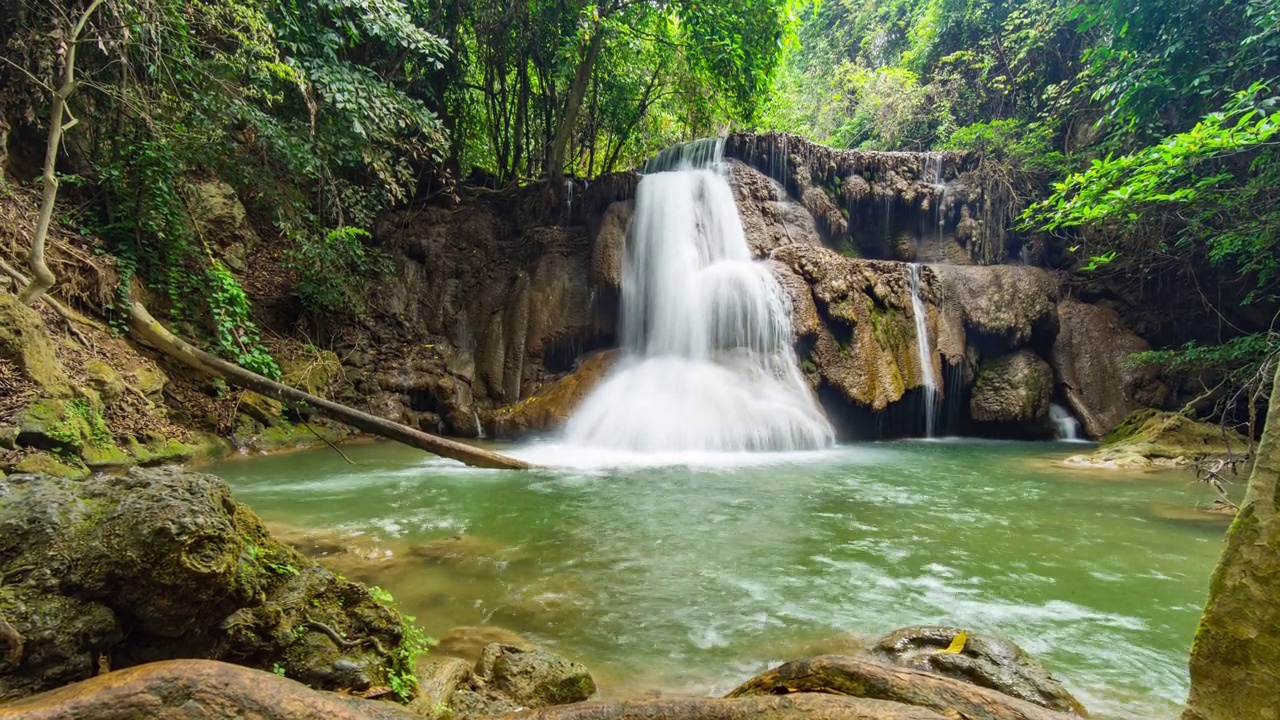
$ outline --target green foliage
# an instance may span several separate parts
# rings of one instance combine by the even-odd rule
[[[250,318],[250,306],[247,296],[230,272],[221,262],[214,260],[209,266],[207,278],[210,284],[208,300],[215,330],[214,351],[259,374],[275,380],[280,379],[280,368],[261,343],[257,328]]]
[[[394,694],[403,702],[408,702],[419,688],[414,670],[419,656],[429,651],[436,641],[428,636],[418,627],[414,616],[403,615],[403,634],[400,644],[393,653],[393,663],[389,671],[389,684]],[[378,586],[369,586],[367,589],[371,597],[378,602],[395,610],[395,602],[390,592]]]
[[[1249,279],[1254,284],[1242,301],[1246,303],[1273,296],[1280,284],[1280,168],[1275,148],[1280,142],[1280,99],[1260,84],[1236,95],[1221,112],[1211,113],[1186,132],[1174,134],[1149,147],[1124,155],[1095,159],[1087,170],[1071,175],[1055,185],[1052,196],[1027,210],[1028,226],[1050,230],[1086,226],[1102,228],[1121,239],[1117,252],[1204,257],[1209,263]],[[1174,225],[1162,208],[1177,208]]]
[[[943,149],[977,152],[995,159],[1014,170],[1048,176],[1060,175],[1068,170],[1067,158],[1053,147],[1053,133],[1050,127],[1042,123],[1027,123],[1020,120],[1008,118],[976,123],[955,130],[943,145]]]
[[[367,278],[384,274],[391,270],[391,259],[378,249],[368,247],[364,242],[372,236],[366,231],[356,227],[348,226],[330,230],[318,239],[302,239],[289,251],[290,263],[300,274],[295,290],[307,309],[314,314],[359,312],[364,306],[360,289]]]
[[[1218,345],[1206,345],[1190,342],[1180,349],[1153,350],[1132,355],[1129,362],[1136,365],[1154,365],[1171,372],[1186,374],[1208,371],[1233,373],[1242,369],[1259,367],[1266,358],[1280,350],[1280,333],[1265,332],[1245,334]]]

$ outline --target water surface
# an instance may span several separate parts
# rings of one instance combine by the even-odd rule
[[[360,541],[392,552],[382,563],[346,563],[348,575],[387,587],[430,633],[441,634],[453,626],[489,624],[511,628],[589,665],[606,695],[627,695],[646,688],[716,694],[777,661],[815,652],[845,648],[907,624],[944,623],[1008,636],[1038,657],[1100,718],[1172,718],[1185,696],[1187,655],[1226,524],[1163,519],[1160,509],[1210,503],[1213,494],[1181,474],[1102,474],[1054,468],[1049,460],[1079,450],[1079,446],[967,441],[913,442],[853,446],[801,454],[668,457],[665,467],[644,466],[653,456],[636,456],[612,469],[619,459],[542,446],[520,450],[531,459],[587,466],[571,470],[523,472],[475,470],[389,443],[350,446],[351,466],[329,449],[223,462],[206,468],[230,481],[237,496],[270,522],[361,533]],[[456,552],[442,558],[440,539],[460,534]]]

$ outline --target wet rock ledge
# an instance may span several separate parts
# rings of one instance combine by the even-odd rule
[[[622,702],[589,701],[597,689],[587,668],[501,632],[468,659],[421,653],[424,638],[399,614],[364,587],[330,572],[272,537],[252,511],[234,501],[224,481],[180,469],[134,469],[123,475],[71,480],[42,475],[15,475],[0,483],[0,720],[391,720],[499,717],[556,720],[679,718],[709,720],[767,717],[777,720],[1067,720],[1084,716],[1084,708],[1032,658],[1010,642],[944,627],[908,628],[889,634],[860,656],[824,655],[791,661],[756,676],[723,698],[665,696]]]

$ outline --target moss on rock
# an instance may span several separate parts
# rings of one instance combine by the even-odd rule
[[[1104,438],[1098,449],[1089,455],[1074,456],[1066,460],[1066,464],[1115,468],[1135,468],[1185,465],[1204,458],[1226,456],[1230,454],[1240,456],[1247,452],[1249,445],[1246,438],[1231,428],[1193,420],[1179,413],[1161,411],[1148,408],[1133,412]]]
[[[289,676],[317,687],[336,689],[386,685],[412,671],[412,659],[404,649],[405,621],[361,586],[345,581],[272,538],[254,513],[234,501],[227,486],[218,478],[175,468],[133,469],[117,477],[96,476],[74,481],[43,475],[14,475],[5,482],[6,500],[0,507],[0,611],[19,634],[40,643],[31,643],[16,669],[0,675],[0,697],[19,697],[94,675],[100,654],[114,669],[176,657],[205,657],[266,669],[280,668]]]
[[[57,359],[53,340],[38,313],[18,300],[14,294],[0,292],[0,358],[11,361],[24,376],[37,385],[41,394],[49,397],[62,398],[71,397],[73,393],[71,382]]]
[[[48,452],[37,451],[29,454],[12,467],[16,473],[39,473],[61,478],[78,479],[85,477],[90,473],[89,469],[73,458],[59,458]]]

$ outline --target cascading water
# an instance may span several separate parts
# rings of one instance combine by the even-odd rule
[[[786,296],[766,265],[752,261],[730,186],[721,170],[721,140],[707,140],[671,148],[648,163],[637,191],[635,213],[624,263],[622,289],[622,360],[568,421],[565,434],[569,444],[644,452],[685,451],[804,450],[832,445],[834,434],[799,372],[791,345],[790,309]]]
[[[1057,439],[1062,440],[1074,441],[1081,440],[1080,427],[1079,421],[1064,407],[1054,403],[1050,405],[1049,414],[1051,420],[1054,425]]]
[[[937,380],[933,368],[931,348],[927,330],[925,312],[920,293],[921,280],[919,264],[909,263],[908,272],[918,349],[924,385],[925,437],[930,438],[934,437],[934,430],[937,400]]]

